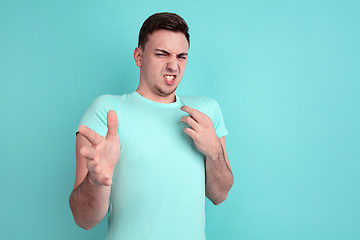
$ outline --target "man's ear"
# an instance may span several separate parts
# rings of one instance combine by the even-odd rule
[[[143,52],[141,48],[137,47],[136,47],[134,51],[134,59],[135,61],[137,66],[140,67],[142,66],[142,56]]]

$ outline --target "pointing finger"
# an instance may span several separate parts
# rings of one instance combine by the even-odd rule
[[[199,111],[195,109],[188,106],[183,106],[179,109],[181,110],[188,113],[196,122],[202,121],[202,115],[202,114],[204,114]]]
[[[188,113],[190,116],[191,114],[195,109],[191,108],[193,107],[188,106],[184,105],[186,106],[183,106],[179,109],[181,110]]]

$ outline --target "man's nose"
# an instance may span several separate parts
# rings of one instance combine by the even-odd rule
[[[177,68],[177,61],[176,56],[169,56],[168,62],[167,64],[167,68],[170,70],[175,71]]]

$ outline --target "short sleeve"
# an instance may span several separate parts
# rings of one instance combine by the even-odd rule
[[[114,96],[110,95],[102,95],[94,100],[88,108],[82,117],[80,121],[79,126],[84,125],[95,131],[102,136],[106,136],[107,132],[107,115],[108,111],[113,110],[117,113],[117,105]]]
[[[209,109],[210,114],[209,114],[213,122],[214,127],[218,138],[220,138],[227,135],[228,134],[227,130],[225,126],[224,119],[222,114],[221,109],[218,103],[214,100],[210,98],[206,97],[204,97],[205,101],[208,103]]]

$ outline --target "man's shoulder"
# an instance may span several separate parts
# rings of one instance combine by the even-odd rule
[[[115,105],[116,105],[122,102],[125,102],[130,99],[129,98],[131,94],[131,93],[127,94],[118,95],[112,94],[104,94],[97,97],[94,101],[95,102],[101,104],[107,103],[111,103]]]
[[[115,95],[117,94],[104,94],[99,96],[94,100],[100,100],[104,101],[109,100],[115,101],[116,100],[121,100],[126,99],[129,94]]]

